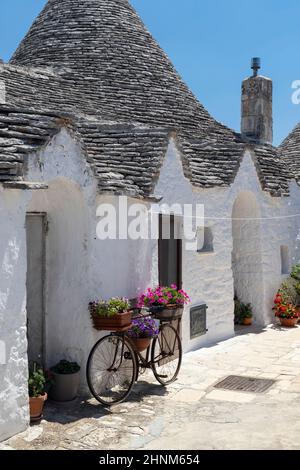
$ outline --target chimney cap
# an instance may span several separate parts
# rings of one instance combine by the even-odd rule
[[[256,77],[258,73],[258,71],[261,67],[261,59],[258,57],[253,57],[251,60],[251,68],[253,71],[253,76]]]

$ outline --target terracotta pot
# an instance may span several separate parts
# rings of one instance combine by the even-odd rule
[[[124,331],[130,328],[131,324],[132,316],[132,311],[120,313],[112,317],[101,317],[96,314],[91,314],[94,326],[94,328],[98,330],[117,331]]]
[[[72,374],[59,374],[52,371],[53,378],[54,382],[51,387],[49,394],[49,398],[55,401],[64,402],[71,401],[77,397],[79,387],[80,379],[80,371]]]
[[[293,327],[297,324],[298,320],[298,318],[283,318],[279,317],[281,325],[287,327]]]
[[[32,420],[36,420],[41,418],[42,416],[43,409],[45,402],[47,399],[47,393],[43,393],[45,394],[38,397],[30,397],[29,399],[30,413],[30,419]]]
[[[245,318],[242,320],[242,324],[246,326],[252,325],[252,318]]]
[[[142,352],[148,348],[151,342],[151,338],[131,338],[131,340],[133,343],[135,348],[138,352]]]

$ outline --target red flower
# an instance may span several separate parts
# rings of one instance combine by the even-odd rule
[[[282,301],[282,297],[279,295],[277,295],[274,300],[275,305],[276,304],[280,304]]]
[[[287,308],[285,305],[281,305],[280,308],[280,309],[282,312],[286,312]]]

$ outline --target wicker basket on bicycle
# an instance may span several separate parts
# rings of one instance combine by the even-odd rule
[[[158,307],[152,306],[150,310],[154,317],[162,321],[172,321],[177,319],[181,319],[183,314],[183,306],[180,306],[172,304],[169,304],[165,306],[156,306]]]

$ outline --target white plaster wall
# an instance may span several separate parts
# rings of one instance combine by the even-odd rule
[[[46,341],[47,362],[49,366],[63,357],[79,361],[82,367],[82,391],[86,390],[84,373],[87,356],[96,339],[101,335],[92,329],[88,313],[88,302],[94,298],[116,296],[135,297],[149,285],[156,285],[158,281],[157,262],[157,242],[144,240],[134,241],[99,241],[96,236],[96,209],[99,203],[110,202],[116,207],[119,198],[97,194],[97,183],[87,164],[80,147],[66,131],[62,130],[44,150],[30,156],[27,180],[46,182],[50,185],[48,190],[33,192],[10,190],[0,191],[0,207],[2,223],[0,227],[1,240],[0,251],[1,267],[0,276],[0,309],[1,339],[5,337],[7,358],[4,365],[0,362],[0,440],[23,429],[28,422],[26,318],[26,244],[25,221],[26,211],[48,212],[49,230],[47,238],[46,283]],[[214,237],[214,253],[204,254],[188,251],[183,252],[183,283],[193,302],[204,301],[208,304],[208,334],[189,342],[189,317],[187,308],[184,319],[184,345],[187,350],[210,344],[233,334],[233,276],[231,267],[232,233],[231,215],[234,202],[240,191],[252,191],[256,198],[262,215],[262,259],[261,314],[264,322],[270,321],[273,295],[282,279],[280,267],[280,244],[287,244],[295,261],[300,259],[297,238],[299,231],[299,217],[292,217],[296,213],[300,214],[300,191],[296,184],[291,184],[291,197],[285,200],[274,199],[261,191],[250,152],[246,153],[234,184],[229,188],[218,188],[207,190],[194,190],[183,174],[179,152],[171,140],[155,191],[166,203],[201,203],[205,205],[206,223],[212,226]]]
[[[239,171],[232,186],[228,188],[198,189],[193,188],[188,180],[184,177],[180,155],[174,140],[171,140],[168,150],[155,191],[156,196],[163,196],[162,202],[170,204],[178,203],[204,204],[205,210],[206,224],[212,226],[214,239],[214,253],[203,254],[184,250],[183,255],[183,287],[189,292],[193,304],[204,300],[208,306],[208,331],[206,335],[190,341],[189,336],[189,312],[187,307],[184,316],[183,329],[184,349],[189,350],[213,343],[234,334],[233,315],[234,310],[233,295],[233,277],[231,261],[233,245],[232,240],[232,211],[235,200],[241,192],[248,191],[252,193],[256,199],[262,216],[261,227],[261,255],[262,259],[261,268],[262,284],[256,282],[253,288],[256,292],[256,296],[251,298],[256,314],[256,321],[261,324],[267,324],[273,320],[272,305],[274,294],[283,278],[281,274],[280,257],[280,245],[285,244],[289,246],[291,253],[291,258],[295,257],[294,252],[295,241],[299,228],[299,218],[292,216],[299,211],[300,190],[295,184],[291,185],[292,193],[290,198],[273,198],[267,193],[262,191],[250,151],[245,152]]]
[[[232,213],[232,233],[233,239],[232,262],[232,267],[234,283],[234,290],[235,294],[239,300],[246,304],[250,303],[253,307],[254,321],[259,324],[264,324],[264,321],[261,310],[261,306],[263,303],[263,290],[261,287],[263,284],[263,276],[261,232],[261,215],[255,195],[251,192],[247,191],[242,191],[235,200]]]
[[[66,131],[62,130],[42,152],[32,155],[28,170],[28,180],[48,182],[49,189],[33,193],[32,199],[28,207],[29,212],[47,212],[48,230],[46,241],[46,309],[45,327],[46,345],[46,365],[51,366],[62,358],[77,361],[82,367],[82,378],[84,374],[84,365],[85,357],[83,344],[84,331],[88,326],[88,318],[86,314],[88,295],[88,274],[90,234],[90,230],[95,188],[95,182],[83,156],[80,148]]]
[[[24,430],[29,423],[28,414],[27,363],[26,314],[26,238],[24,225],[25,221],[24,215],[28,198],[22,191],[3,190],[0,185],[0,314],[0,332],[1,350],[4,355],[0,361],[0,441],[5,439],[16,433]]]
[[[97,183],[87,164],[80,148],[66,131],[62,130],[44,151],[32,156],[28,171],[28,178],[33,181],[43,181],[48,183],[49,189],[35,193],[27,210],[47,213],[49,224],[47,239],[46,268],[46,354],[48,367],[62,358],[76,360],[82,367],[81,391],[86,393],[85,366],[90,350],[101,334],[93,330],[88,311],[88,302],[97,298],[106,299],[113,296],[137,297],[151,282],[152,270],[152,257],[151,244],[146,240],[98,240],[96,234],[97,221],[96,211],[99,204],[110,204],[117,209],[119,198],[114,196],[97,195]],[[129,206],[137,201],[129,200]]]

